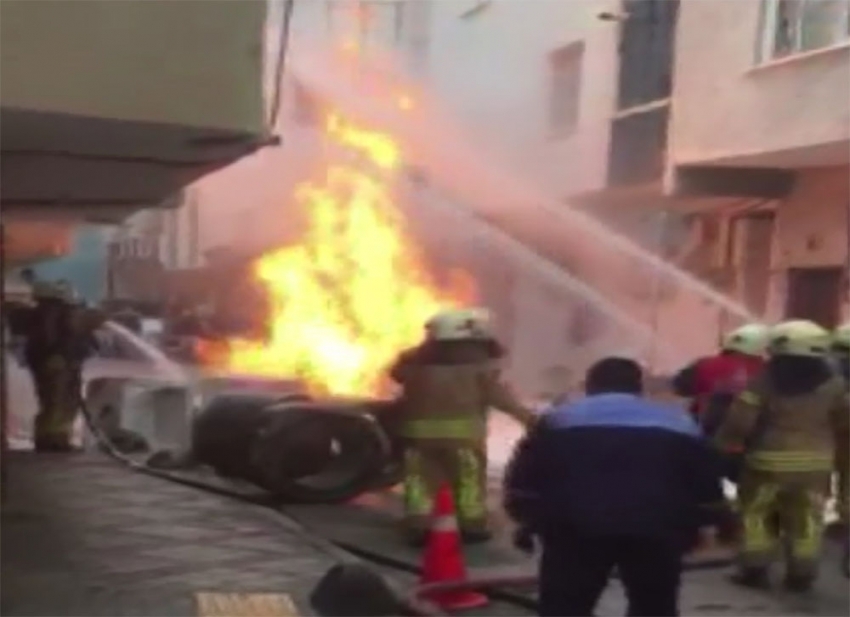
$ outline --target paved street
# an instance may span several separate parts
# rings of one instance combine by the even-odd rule
[[[41,456],[20,452],[12,462],[9,506],[3,506],[3,615],[174,615],[243,613],[256,615],[257,605],[271,614],[309,614],[305,595],[339,556],[329,544],[316,545],[293,524],[269,511],[130,472],[93,454],[76,457]],[[727,570],[689,572],[683,590],[683,613],[689,615],[845,615],[849,597],[846,582],[838,573],[836,551],[830,546],[816,594],[808,599],[744,591],[726,583]],[[318,535],[344,545],[366,547],[379,554],[415,567],[420,556],[401,545],[393,520],[398,512],[397,496],[376,493],[346,506],[299,506],[285,509],[294,519]],[[523,431],[509,417],[496,413],[491,418],[489,445],[492,494],[491,507],[502,535],[489,547],[470,549],[467,556],[472,571],[485,567],[512,565],[531,571],[534,563],[511,550],[506,536],[510,525],[500,513],[498,483],[513,446]],[[624,598],[616,582],[606,593],[598,614],[603,616],[624,614]],[[519,611],[496,603],[486,614],[513,614]],[[396,582],[411,585],[413,578],[384,569]],[[279,594],[244,598],[226,594]]]
[[[258,605],[244,615],[310,615],[305,595],[340,555],[301,532],[298,526],[267,510],[138,474],[98,455],[38,455],[15,452],[10,465],[9,501],[2,509],[2,615],[60,615],[75,616],[110,615],[166,616],[226,613],[245,602]],[[196,594],[274,594],[237,598]]]

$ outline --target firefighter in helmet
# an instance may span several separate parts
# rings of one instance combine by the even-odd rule
[[[767,342],[768,328],[761,324],[747,324],[728,333],[723,339],[719,353],[698,359],[680,371],[674,378],[673,388],[677,395],[692,398],[691,412],[709,435],[714,431],[732,400],[762,368],[764,351]]]
[[[79,405],[82,364],[92,349],[93,331],[103,322],[100,316],[82,306],[73,289],[66,282],[54,283],[39,281],[34,285],[33,294],[36,304],[27,314],[25,328],[25,358],[32,375],[38,403],[38,409],[34,424],[34,438],[36,451],[68,451],[72,449],[71,436]]]
[[[823,533],[823,510],[832,469],[836,435],[847,431],[850,413],[845,385],[828,365],[829,332],[809,321],[796,320],[779,324],[771,330],[768,342],[768,359],[765,368],[735,400],[715,435],[716,442],[725,450],[734,445],[747,444],[738,492],[742,519],[743,537],[739,553],[739,570],[732,580],[752,588],[768,586],[768,571],[779,535],[787,542],[785,585],[791,591],[808,591],[816,577],[818,556]]]
[[[486,503],[486,439],[488,410],[493,407],[508,413],[526,426],[533,421],[534,415],[519,402],[500,379],[499,361],[505,352],[492,333],[489,313],[484,308],[442,311],[427,322],[425,342],[401,354],[391,371],[391,377],[401,386],[399,432],[405,444],[404,464],[405,526],[411,543],[418,544],[425,540],[435,492],[445,483],[453,489],[461,535],[466,542],[486,541],[489,537]]]

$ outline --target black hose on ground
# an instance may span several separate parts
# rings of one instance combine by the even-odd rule
[[[467,580],[436,585],[417,586],[401,602],[407,614],[433,617],[442,615],[422,597],[429,592],[455,590],[486,590],[493,599],[530,611],[537,611],[537,601],[529,595],[498,588],[506,586],[524,587],[536,584],[537,577],[533,575],[489,575],[483,574]],[[170,471],[156,469],[133,460],[119,451],[97,425],[81,397],[79,405],[86,423],[96,440],[110,457],[138,472],[193,488],[209,492],[240,501],[273,508],[282,515],[287,516],[276,507],[273,499],[253,497],[199,480],[195,480]],[[304,533],[320,543],[337,548],[366,561],[399,571],[420,575],[422,569],[405,561],[358,545],[321,538],[293,519],[288,519],[299,525]],[[731,564],[731,558],[719,558],[685,565],[684,570],[698,570],[722,568]]]
[[[274,505],[271,499],[255,498],[199,480],[194,480],[170,471],[155,469],[130,458],[118,450],[96,423],[82,396],[78,403],[85,422],[97,442],[108,456],[135,471],[192,488],[205,491],[243,502],[270,507]],[[318,541],[342,550],[364,560],[393,569],[417,575],[421,573],[421,569],[408,564],[402,560],[394,559],[376,552],[343,542],[328,541],[324,538],[317,537],[295,520],[290,519]],[[442,617],[441,613],[435,612],[428,604],[421,601],[418,593],[414,592],[403,599],[402,604],[408,614],[426,617]],[[532,598],[519,594],[497,590],[490,590],[492,598],[529,610],[536,611],[536,603]],[[475,588],[488,587],[487,581],[471,580],[458,584],[458,588]],[[281,514],[286,515],[276,508]]]

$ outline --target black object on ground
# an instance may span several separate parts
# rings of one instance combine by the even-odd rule
[[[393,445],[377,417],[393,404],[380,401],[362,401],[310,400],[298,393],[281,399],[280,395],[225,394],[214,398],[199,415],[193,426],[193,457],[200,463],[209,465],[221,476],[245,480],[267,490],[279,501],[303,503],[336,503],[346,501],[391,479],[384,479],[392,465]]]
[[[334,566],[324,575],[310,595],[310,603],[314,610],[324,617],[377,617],[399,615],[406,612],[402,602],[388,582],[379,574],[362,564],[356,563],[342,563]]]

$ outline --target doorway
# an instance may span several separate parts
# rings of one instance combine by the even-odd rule
[[[842,289],[844,285],[845,275],[844,269],[840,267],[825,267],[821,268],[793,268],[788,270],[788,281],[785,313],[787,319],[805,319],[813,321],[824,327],[831,329],[837,326],[841,318],[841,311]]]
[[[739,227],[743,227],[744,236],[741,259],[741,291],[747,308],[756,315],[764,315],[767,308],[770,278],[771,256],[775,224],[775,216],[773,212],[765,212],[749,216],[737,221],[734,230],[738,231]]]

